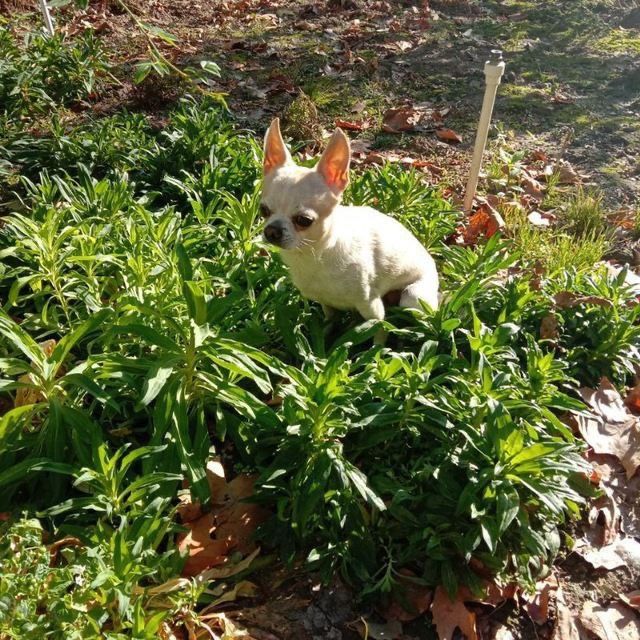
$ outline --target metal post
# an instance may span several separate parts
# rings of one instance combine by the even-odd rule
[[[500,50],[492,50],[490,58],[486,62],[484,67],[485,79],[485,92],[475,144],[469,178],[467,184],[464,202],[464,212],[470,213],[476,191],[483,155],[486,145],[490,123],[498,87],[505,69],[505,64]]]
[[[48,5],[46,0],[39,0],[39,3],[41,11],[42,12],[45,24],[49,36],[54,36],[54,28],[53,23]]]

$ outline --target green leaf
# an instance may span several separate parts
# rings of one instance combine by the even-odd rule
[[[198,325],[203,325],[206,323],[207,315],[207,307],[204,294],[198,283],[191,281],[184,281],[182,289],[187,305],[190,318]]]
[[[4,445],[5,441],[13,436],[13,432],[23,426],[25,418],[29,417],[35,413],[41,408],[47,405],[44,403],[36,403],[16,407],[6,412],[0,419],[0,445]]]
[[[113,312],[108,309],[104,309],[94,314],[80,325],[71,333],[63,337],[56,346],[48,360],[52,367],[48,373],[47,378],[55,376],[71,350],[84,336],[96,330],[105,324],[107,319]]]
[[[114,326],[113,331],[117,334],[131,334],[139,336],[151,344],[161,347],[171,352],[180,352],[181,348],[177,343],[163,335],[154,329],[150,327],[135,323],[125,324]]]
[[[0,487],[5,486],[23,480],[36,471],[48,471],[46,472],[68,475],[73,475],[75,469],[72,465],[54,462],[45,458],[33,458],[17,463],[0,473]]]
[[[136,64],[133,77],[134,84],[139,84],[143,82],[153,69],[153,63],[146,61]]]
[[[502,489],[498,488],[497,493],[497,510],[496,514],[497,518],[497,530],[498,536],[502,535],[517,516],[520,506],[520,501],[518,493],[512,489]]]
[[[175,247],[175,251],[178,263],[178,270],[183,281],[189,281],[193,280],[193,271],[191,263],[187,253],[182,243],[177,243]]]
[[[0,309],[0,335],[4,335],[13,345],[23,353],[37,366],[39,370],[42,370],[45,360],[45,356],[42,350],[32,337],[8,316],[4,311]]]
[[[201,68],[208,74],[214,77],[220,77],[220,69],[219,65],[214,62],[207,60],[201,60],[200,63]]]
[[[157,396],[162,390],[174,371],[177,360],[173,359],[163,359],[153,365],[146,377],[143,384],[142,391],[142,396],[138,403],[138,408],[149,405]]]

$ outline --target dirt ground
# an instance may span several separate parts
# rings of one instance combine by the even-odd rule
[[[430,1],[332,0],[323,3],[287,0],[231,0],[213,3],[183,0],[137,0],[131,3],[143,20],[180,36],[179,46],[165,51],[181,63],[208,58],[220,64],[222,76],[213,88],[226,92],[228,104],[244,126],[261,133],[274,115],[284,116],[290,137],[302,144],[316,138],[338,120],[365,124],[362,131],[351,130],[352,137],[361,141],[361,148],[394,152],[434,163],[433,179],[460,188],[464,181],[484,89],[483,64],[492,48],[502,49],[507,68],[498,96],[494,118],[494,141],[498,133],[511,150],[542,148],[568,159],[602,189],[610,208],[637,206],[640,190],[640,12],[634,0],[561,0],[553,3],[516,0],[434,0]],[[463,140],[457,147],[438,139],[429,125],[401,135],[382,132],[380,122],[385,110],[409,105],[434,108],[445,114],[443,125],[456,131]],[[115,58],[133,63],[144,51],[146,44],[116,0],[109,0],[103,29]],[[176,96],[171,86],[154,82],[132,91],[126,85],[117,95],[117,105],[133,101],[134,106],[157,110]],[[290,108],[301,92],[311,100],[309,109],[299,100]]]

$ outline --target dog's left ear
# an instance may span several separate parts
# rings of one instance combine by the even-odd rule
[[[349,183],[350,149],[349,139],[341,129],[337,128],[334,132],[317,166],[317,170],[323,178],[328,187],[337,195],[341,194]]]
[[[263,171],[265,175],[271,171],[291,162],[291,156],[285,144],[280,131],[279,118],[274,118],[265,135],[264,144],[264,150]]]

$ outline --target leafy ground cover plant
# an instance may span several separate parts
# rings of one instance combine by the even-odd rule
[[[637,308],[623,278],[583,263],[574,271],[554,267],[537,283],[513,242],[496,236],[474,248],[444,243],[461,221],[452,206],[417,174],[386,166],[354,174],[348,200],[378,207],[406,223],[438,257],[445,296],[438,312],[394,310],[385,324],[391,335],[389,349],[371,348],[370,338],[379,327],[346,314],[332,327],[325,324],[318,308],[297,296],[276,256],[265,251],[259,236],[259,147],[251,133],[234,128],[231,116],[214,101],[190,98],[175,107],[160,130],[140,115],[124,113],[72,127],[54,119],[40,135],[14,129],[3,140],[11,170],[1,176],[6,199],[0,233],[0,506],[9,519],[1,547],[0,630],[11,637],[28,637],[46,623],[72,637],[148,637],[181,608],[193,607],[199,595],[181,583],[162,608],[144,594],[178,574],[183,560],[174,548],[176,495],[183,481],[204,507],[209,499],[204,468],[211,455],[225,451],[227,467],[257,472],[256,499],[274,513],[260,533],[264,544],[277,539],[283,560],[305,557],[328,578],[338,569],[363,597],[388,594],[408,568],[422,584],[478,588],[487,574],[531,584],[548,570],[563,541],[562,526],[576,516],[586,493],[580,448],[559,415],[583,408],[574,391],[604,373],[624,385],[640,342]],[[42,540],[43,525],[56,536],[74,536],[78,544],[61,552],[60,564],[49,568]],[[541,335],[542,322],[552,314],[556,331]],[[16,605],[16,588],[30,595]],[[23,561],[37,567],[32,576]]]

